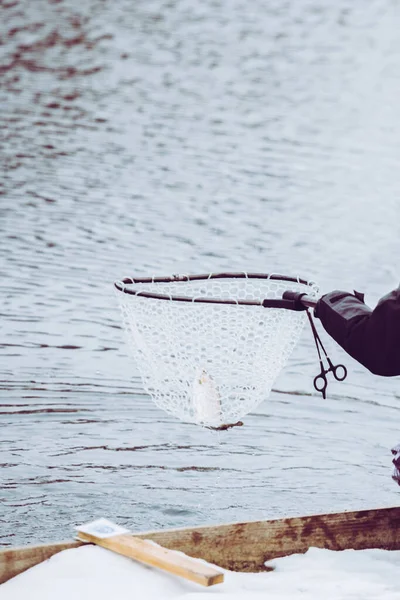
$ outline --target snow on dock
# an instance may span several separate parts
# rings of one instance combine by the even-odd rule
[[[359,600],[400,600],[399,570],[400,566],[400,551],[387,551],[378,549],[333,551],[311,548],[304,554],[297,554],[270,561],[267,565],[275,567],[274,571],[259,573],[236,573],[225,570],[225,583],[205,590],[197,585],[94,546],[85,546],[64,551],[0,586],[0,600],[75,600],[95,598],[99,600],[116,600],[128,598],[140,600],[165,600],[169,599],[192,600],[221,596],[226,600],[248,600],[266,598],[273,598],[277,600],[321,600]]]

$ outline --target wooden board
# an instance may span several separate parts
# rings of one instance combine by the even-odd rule
[[[224,575],[221,570],[185,554],[163,547],[151,541],[133,536],[130,532],[114,535],[97,535],[95,527],[89,528],[100,522],[96,522],[85,526],[86,531],[82,531],[78,528],[79,539],[95,544],[124,556],[165,571],[169,573],[207,587],[223,583]],[[115,527],[113,523],[108,522],[111,530]]]
[[[152,540],[167,548],[181,551],[190,556],[200,558],[224,568],[236,571],[256,572],[265,570],[264,562],[271,559],[295,553],[302,553],[312,546],[334,550],[376,548],[392,550],[400,550],[400,507],[386,508],[262,521],[238,523],[215,526],[195,527],[154,532],[135,533],[136,537]],[[0,582],[3,582],[32,566],[41,562],[63,549],[77,547],[82,544],[78,542],[64,542],[64,543],[0,550]]]
[[[144,533],[134,535],[152,540],[168,548],[180,550],[191,556],[202,558],[209,562],[233,571],[254,572],[265,570],[264,563],[268,560],[296,553],[305,553],[310,546],[334,550],[377,548],[393,550],[400,550],[400,507],[298,517],[264,521],[236,523],[225,525]]]
[[[80,541],[66,541],[52,544],[44,544],[32,546],[17,547],[0,550],[0,584],[34,566],[48,559],[55,554],[63,550],[75,548],[84,545]]]

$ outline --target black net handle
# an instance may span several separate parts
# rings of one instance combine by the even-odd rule
[[[313,284],[305,279],[275,274],[247,273],[238,272],[240,273],[216,273],[196,275],[175,275],[167,277],[126,278],[120,281],[114,283],[116,289],[120,292],[140,297],[161,300],[166,300],[180,302],[187,302],[207,304],[214,304],[248,306],[262,306],[266,308],[281,308],[289,310],[301,311],[310,308],[315,307],[317,301],[305,293],[288,291],[284,292],[281,299],[240,300],[216,298],[199,297],[199,298],[142,291],[133,287],[127,287],[135,284],[166,283],[200,281],[205,281],[215,279],[259,279],[298,283],[309,286]]]

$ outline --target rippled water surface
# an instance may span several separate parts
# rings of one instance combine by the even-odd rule
[[[391,479],[389,447],[400,440],[400,381],[371,376],[324,337],[333,357],[346,362],[350,375],[344,384],[331,384],[326,402],[313,392],[312,383],[318,364],[308,328],[270,398],[244,420],[246,426],[218,434],[174,420],[155,407],[143,392],[138,374],[128,354],[112,287],[113,280],[132,274],[161,274],[233,270],[278,271],[316,279],[323,292],[335,288],[364,290],[370,304],[398,284],[400,247],[400,127],[398,100],[400,93],[400,8],[389,0],[362,2],[283,1],[102,0],[0,1],[0,209],[1,331],[0,335],[1,543],[7,545],[71,537],[73,524],[103,515],[138,529],[227,521],[398,504],[398,491]]]

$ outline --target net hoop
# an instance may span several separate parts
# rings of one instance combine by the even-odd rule
[[[221,279],[256,279],[299,284],[309,287],[313,294],[316,289],[316,284],[312,281],[307,280],[299,277],[294,277],[277,274],[249,273],[243,272],[226,272],[222,273],[216,273],[192,275],[174,275],[166,277],[148,277],[140,278],[128,277],[114,283],[116,290],[126,294],[159,300],[165,300],[177,302],[188,302],[214,304],[252,306],[262,306],[266,308],[281,308],[291,310],[300,310],[304,309],[294,302],[293,298],[282,296],[282,298],[262,298],[258,300],[229,299],[221,298],[178,296],[173,294],[163,294],[146,291],[130,286],[141,284],[183,283],[212,280]],[[315,303],[311,297],[309,303],[311,307]]]

